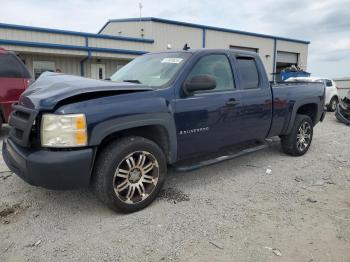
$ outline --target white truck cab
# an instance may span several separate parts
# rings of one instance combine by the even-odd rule
[[[334,81],[330,79],[319,77],[292,77],[285,80],[287,82],[323,82],[325,86],[326,93],[325,100],[325,107],[326,105],[328,111],[332,112],[336,112],[335,111],[339,102],[339,98],[336,85]]]

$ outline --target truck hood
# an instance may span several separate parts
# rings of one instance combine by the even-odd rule
[[[51,110],[55,108],[57,104],[69,99],[77,101],[92,99],[103,96],[107,96],[138,92],[152,91],[154,89],[140,84],[128,83],[117,83],[109,81],[96,80],[82,77],[48,72],[43,74],[21,95],[19,104],[33,109],[47,110]]]

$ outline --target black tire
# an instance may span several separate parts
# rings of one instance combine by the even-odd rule
[[[327,111],[331,112],[335,112],[338,104],[339,103],[338,98],[334,96],[330,101],[330,102],[327,106]]]
[[[297,115],[295,119],[294,125],[292,129],[290,134],[285,136],[281,136],[281,142],[283,151],[287,154],[294,156],[300,156],[305,154],[308,150],[311,144],[313,135],[313,123],[310,117],[306,115]],[[300,128],[305,124],[306,128],[308,125],[310,128],[309,140],[307,141],[307,145],[304,144],[304,142],[302,147],[301,144],[299,139],[298,141],[298,135]],[[304,145],[305,147],[304,149],[303,147]]]
[[[150,140],[140,137],[132,136],[116,140],[105,147],[99,155],[94,168],[92,184],[96,196],[109,207],[114,210],[126,213],[134,212],[142,209],[151,204],[158,194],[165,180],[167,172],[167,165],[164,153],[157,144]],[[131,181],[132,174],[130,166],[124,171],[128,171],[125,178],[118,177],[124,174],[116,172],[123,169],[119,166],[126,163],[129,165],[130,155],[134,159],[134,154],[139,153],[141,163],[141,154],[146,153],[150,154],[142,156],[146,159],[141,164],[145,165],[152,162],[145,158],[151,156],[155,163],[152,168],[151,172],[158,174],[156,178],[157,183],[153,185],[154,181],[145,183],[142,187],[145,194],[141,194],[141,188],[134,188],[132,195],[139,194],[139,201],[134,203],[125,203],[132,200],[128,198],[129,192],[129,187],[124,189],[128,191],[124,200],[122,194],[124,191],[119,192],[116,180],[120,178],[119,188],[124,183],[136,185],[143,180],[143,174],[149,173],[138,171],[139,175],[138,181]],[[132,163],[134,168],[139,162],[137,160]],[[146,197],[145,200],[141,198]]]

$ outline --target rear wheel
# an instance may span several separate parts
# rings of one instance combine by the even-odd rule
[[[311,144],[313,136],[313,123],[310,117],[306,115],[297,115],[295,121],[294,125],[290,134],[286,136],[281,137],[282,148],[285,153],[295,156],[301,156],[307,152]]]
[[[93,183],[94,190],[98,198],[112,209],[127,213],[137,211],[147,206],[155,199],[161,188],[165,179],[167,168],[164,154],[157,144],[147,139],[140,137],[128,137],[116,141],[107,146],[100,154],[96,163],[94,172]]]
[[[338,104],[338,99],[337,97],[333,97],[330,102],[327,106],[327,110],[330,112],[335,112]]]

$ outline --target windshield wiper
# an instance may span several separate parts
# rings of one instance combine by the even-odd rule
[[[127,82],[141,84],[141,82],[140,81],[135,79],[136,80],[123,80],[123,82]]]

